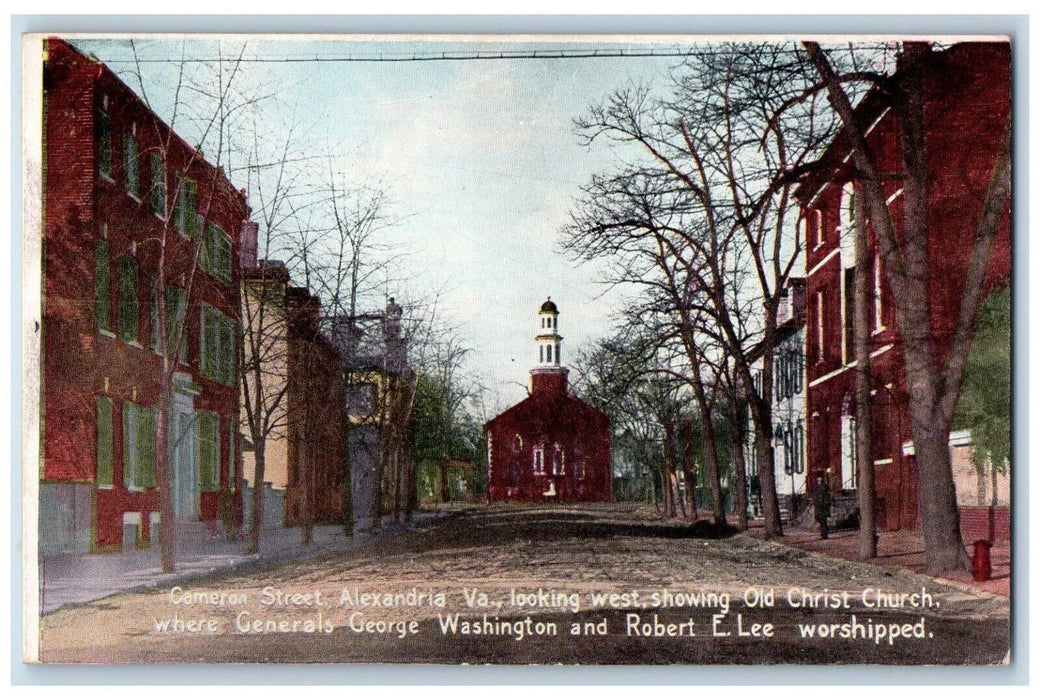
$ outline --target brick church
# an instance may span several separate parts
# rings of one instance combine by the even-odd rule
[[[538,363],[531,371],[530,396],[486,423],[488,459],[488,497],[490,501],[567,502],[611,500],[610,442],[612,437],[608,415],[568,393],[567,369],[561,365],[561,340],[558,327],[559,310],[550,297],[539,309],[539,331],[535,339],[539,355]]]

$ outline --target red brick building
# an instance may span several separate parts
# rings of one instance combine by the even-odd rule
[[[301,525],[304,520],[306,494],[309,489],[313,520],[317,523],[339,523],[343,522],[342,503],[342,489],[346,483],[344,476],[347,465],[345,456],[346,416],[343,361],[337,349],[319,328],[321,306],[319,298],[303,287],[288,287],[285,298],[288,326],[287,395],[288,477],[285,498],[285,526]]]
[[[929,175],[928,212],[930,285],[929,300],[937,359],[943,363],[950,348],[970,254],[997,146],[1010,106],[1010,46],[1005,43],[963,43],[930,53],[925,74],[925,125]],[[850,491],[857,489],[855,462],[854,371],[852,282],[855,265],[854,212],[857,189],[845,139],[838,137],[827,154],[832,167],[808,180],[797,194],[802,206],[801,228],[806,252],[807,288],[807,384],[808,462],[813,475],[828,470],[831,489]],[[887,278],[871,232],[873,299],[871,330],[871,362],[873,442],[878,525],[885,529],[912,529],[919,525],[918,478],[907,406],[906,379]],[[881,174],[898,235],[901,226],[902,162],[898,120],[878,91],[868,94],[856,109]],[[1010,278],[1010,222],[1006,216],[998,233],[991,258],[987,284],[1007,286]],[[962,528],[970,539],[986,534],[972,531],[973,517],[962,517]],[[1007,532],[1008,513],[1006,500],[996,530]],[[950,440],[956,466],[963,435]],[[963,505],[962,516],[970,516],[970,505]]]
[[[610,423],[607,415],[570,394],[567,383],[568,370],[560,365],[561,336],[558,331],[558,308],[550,298],[541,307],[539,313],[540,328],[536,340],[539,350],[539,363],[531,372],[531,391],[528,397],[486,424],[488,459],[488,497],[490,501],[574,502],[611,500]]]
[[[63,40],[47,39],[43,69],[43,290],[40,515],[41,552],[107,550],[157,543],[158,497],[155,469],[155,420],[161,366],[157,308],[163,303],[170,317],[186,319],[170,415],[174,512],[184,521],[215,520],[219,491],[237,487],[239,476],[235,346],[237,337],[239,230],[250,214],[244,196],[201,153],[178,136],[103,64],[83,55]],[[164,259],[166,286],[156,295],[160,259]],[[196,250],[200,261],[192,275]]]

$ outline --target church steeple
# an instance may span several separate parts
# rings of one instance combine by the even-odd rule
[[[539,320],[539,331],[535,338],[538,349],[538,361],[535,367],[531,370],[533,394],[567,394],[567,369],[561,365],[561,342],[563,338],[559,333],[558,324],[559,310],[550,297],[541,306],[538,314]]]
[[[559,312],[555,303],[548,297],[541,307],[539,313],[539,332],[535,339],[538,347],[538,363],[535,368],[542,369],[561,369],[560,352],[562,338],[558,331],[558,320]]]

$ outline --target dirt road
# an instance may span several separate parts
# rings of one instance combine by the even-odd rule
[[[704,527],[654,521],[625,505],[570,507],[477,507],[441,524],[336,555],[293,562],[261,571],[224,575],[143,593],[124,594],[45,616],[40,623],[43,660],[59,662],[335,662],[688,664],[777,663],[998,664],[1008,655],[1009,605],[1006,599],[963,591],[923,577],[820,556],[743,536],[721,536]]]

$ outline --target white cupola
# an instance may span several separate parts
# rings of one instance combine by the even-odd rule
[[[541,306],[539,313],[539,332],[535,339],[538,347],[538,363],[535,368],[542,369],[560,368],[560,350],[562,338],[558,331],[558,318],[559,314],[557,306],[549,297]]]

